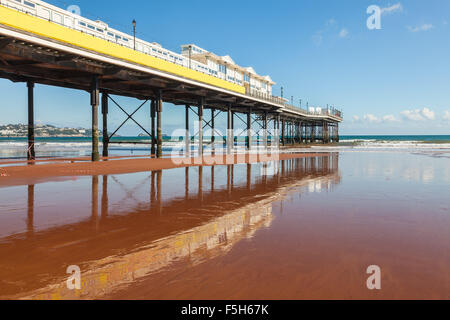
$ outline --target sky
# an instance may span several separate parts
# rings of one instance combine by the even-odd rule
[[[132,19],[137,20],[137,37],[162,44],[165,48],[179,52],[181,44],[192,43],[219,55],[230,55],[236,63],[242,66],[252,66],[258,74],[269,75],[277,83],[273,92],[278,95],[283,86],[285,98],[293,96],[296,105],[300,99],[311,106],[333,105],[343,110],[344,118],[340,132],[344,135],[397,135],[450,134],[450,0],[404,0],[400,1],[358,0],[332,0],[224,1],[199,0],[181,1],[131,0],[127,1],[83,0],[47,0],[53,4],[66,9],[70,5],[78,5],[83,16],[104,21],[114,28],[132,34]],[[35,108],[37,123],[90,128],[91,119],[88,93],[74,90],[37,85],[35,92]],[[0,124],[27,122],[26,85],[0,79]],[[163,131],[167,134],[178,128],[184,128],[184,108],[165,104],[163,115]],[[381,29],[370,30],[366,24],[371,15],[366,12],[370,5],[377,5],[381,10]],[[111,108],[109,123],[111,129],[121,123],[125,116],[120,110]],[[119,135],[137,135],[142,131],[130,121],[119,131]],[[135,116],[145,127],[149,126],[149,107],[145,107]],[[141,104],[135,99],[117,98],[130,111]],[[220,115],[216,125],[225,127],[225,115]]]

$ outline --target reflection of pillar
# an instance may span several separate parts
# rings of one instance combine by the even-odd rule
[[[102,178],[102,190],[101,209],[101,216],[102,218],[106,218],[108,214],[108,176],[106,175],[105,174]]]
[[[156,201],[157,205],[157,210],[158,214],[161,214],[162,212],[162,171],[160,170],[161,171],[157,171],[157,183],[156,181],[157,187],[157,197]]]
[[[27,81],[28,93],[28,149],[27,156],[28,160],[35,160],[35,144],[34,121],[34,83],[30,81],[28,83]]]
[[[189,167],[186,167],[185,170],[185,199],[186,201],[189,197]]]
[[[214,191],[215,183],[215,166],[211,166],[211,193],[215,192]]]
[[[248,163],[250,164],[247,164],[247,191],[250,191],[251,189],[251,174],[252,164]]]
[[[235,165],[233,165],[235,164],[231,165],[231,177],[230,181],[231,187],[231,191],[233,191],[234,187],[234,179]]]
[[[203,168],[204,167],[200,166],[198,168],[198,197],[200,201],[203,201]]]
[[[231,183],[232,185],[231,178],[231,165],[227,165],[227,190],[228,194],[231,194]]]
[[[109,154],[108,149],[109,144],[108,127],[108,121],[107,123],[108,117],[108,96],[106,93],[102,93],[102,106],[101,104],[102,109],[102,113],[103,119],[102,117],[103,133],[103,151],[102,153],[103,157],[108,157]]]
[[[156,173],[157,172],[153,171],[151,173],[151,178],[150,195],[150,210],[152,209],[156,201],[156,194],[155,185],[156,177]]]
[[[92,118],[92,161],[99,161],[100,156],[99,155],[99,139],[98,120],[98,116],[99,94],[99,84],[98,77],[94,76],[92,80],[91,86],[91,90],[90,94],[91,96]]]
[[[99,179],[97,175],[93,175],[92,178],[91,199],[91,218],[94,224],[96,229],[98,228],[98,185]]]
[[[29,185],[28,188],[28,192],[27,213],[27,235],[31,237],[34,233],[34,185]]]

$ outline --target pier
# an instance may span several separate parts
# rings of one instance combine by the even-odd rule
[[[333,107],[303,109],[290,104],[282,97],[259,93],[247,86],[237,85],[215,77],[147,55],[132,48],[128,48],[67,27],[34,15],[29,12],[22,12],[12,9],[2,2],[0,6],[0,78],[26,84],[28,97],[28,160],[36,159],[34,148],[34,110],[40,107],[34,105],[35,83],[86,91],[90,94],[90,116],[92,120],[92,161],[100,161],[99,142],[99,108],[102,116],[103,146],[102,157],[109,157],[108,149],[115,134],[128,121],[132,121],[148,135],[150,143],[149,151],[156,157],[162,157],[163,130],[162,125],[163,112],[169,112],[177,107],[184,107],[186,115],[185,153],[190,154],[192,138],[197,141],[199,156],[204,153],[204,128],[210,128],[213,133],[209,138],[213,148],[217,140],[215,120],[218,114],[225,113],[227,118],[226,137],[222,137],[226,153],[233,153],[238,135],[234,123],[241,120],[245,125],[245,145],[248,152],[256,145],[279,147],[293,144],[330,143],[339,141],[339,124],[343,119],[342,112]],[[108,112],[111,107],[120,108],[126,117],[120,126],[111,130],[108,126]],[[140,105],[136,111],[129,113],[113,97],[123,96],[139,99]],[[147,124],[138,123],[132,116],[142,108],[149,108],[151,116]],[[194,138],[190,134],[189,116],[194,113],[200,124]],[[163,102],[176,106],[163,110]]]

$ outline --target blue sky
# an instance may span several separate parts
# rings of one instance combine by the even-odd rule
[[[194,43],[220,55],[228,54],[240,65],[253,67],[259,74],[269,74],[277,84],[273,92],[279,94],[282,85],[287,97],[293,96],[296,103],[301,99],[313,106],[335,105],[343,109],[345,116],[341,134],[450,134],[450,1],[440,0],[367,1],[363,0],[267,1],[199,1],[160,1],[48,0],[58,6],[79,5],[83,16],[108,22],[112,27],[131,33],[131,20],[137,19],[137,36],[146,40],[160,42],[164,47],[178,52],[182,43]],[[36,93],[36,119],[41,122],[62,126],[90,127],[89,95],[85,92],[37,85]],[[8,111],[0,116],[0,124],[26,122],[26,85],[0,80],[1,109]],[[167,104],[164,109],[163,124],[165,134],[184,126],[184,109]],[[382,30],[369,30],[366,25],[368,7],[374,4],[382,8]],[[110,126],[119,125],[124,115],[117,110],[111,110]],[[141,132],[131,122],[118,133],[124,135],[133,135]],[[141,103],[136,100],[120,98],[130,111]],[[148,123],[148,107],[137,114],[137,118],[144,124]],[[219,117],[218,126],[225,124],[225,117]]]

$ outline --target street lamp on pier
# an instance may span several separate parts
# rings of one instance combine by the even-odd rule
[[[134,41],[133,39],[134,45],[134,50],[136,50],[136,20],[133,19],[132,23],[133,27],[133,35]]]

